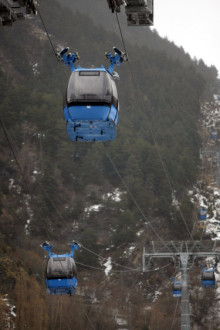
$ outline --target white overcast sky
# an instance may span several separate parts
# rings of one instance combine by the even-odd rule
[[[220,0],[154,0],[154,27],[162,37],[166,37],[177,45],[183,47],[185,51],[189,53],[192,57],[196,57],[198,59],[202,58],[207,65],[215,65],[218,70],[220,77]]]

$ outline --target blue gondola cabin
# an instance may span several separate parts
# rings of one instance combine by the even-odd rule
[[[58,255],[51,252],[51,245],[48,243],[44,243],[42,246],[48,253],[49,256],[46,268],[46,278],[45,280],[48,293],[58,295],[68,294],[71,295],[75,294],[76,289],[77,285],[77,271],[74,259],[74,251],[78,249],[78,245],[75,241],[74,244],[70,244],[71,252],[66,254]]]
[[[210,130],[210,137],[212,140],[216,140],[217,136],[217,131],[215,130]]]
[[[198,210],[199,221],[200,220],[206,220],[207,218],[207,208],[203,207],[200,207]]]
[[[113,71],[115,64],[120,65],[125,59],[125,54],[116,48],[114,48],[115,52],[114,57],[109,53],[105,55],[110,61],[110,65],[108,69],[105,69],[104,66],[92,69],[83,68],[79,66],[75,69],[74,62],[79,57],[77,53],[66,55],[68,48],[59,53],[65,64],[71,66],[71,74],[64,100],[64,114],[66,125],[67,134],[72,141],[84,141],[88,142],[99,141],[104,142],[114,140],[116,137],[116,128],[118,121],[118,114],[119,106],[117,89],[114,79],[119,76]]]
[[[181,281],[173,281],[173,285],[172,289],[173,297],[181,297],[182,295],[182,285]]]
[[[203,269],[202,272],[201,278],[202,286],[205,288],[214,288],[215,286],[215,276],[214,269]]]

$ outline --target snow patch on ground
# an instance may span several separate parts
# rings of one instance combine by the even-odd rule
[[[205,232],[210,235],[211,235],[213,240],[219,240],[220,238],[220,190],[216,187],[206,186],[208,187],[206,187],[202,189],[198,187],[194,187],[194,191],[189,191],[189,195],[192,203],[193,203],[199,208],[203,208],[207,209],[207,216],[206,220],[198,220],[201,225],[204,225],[205,229]]]
[[[156,302],[158,298],[162,293],[159,291],[155,291],[154,295],[153,302]]]
[[[121,318],[117,317],[115,318],[117,325],[122,326],[127,325],[127,321]]]
[[[87,206],[84,210],[87,215],[88,216],[89,216],[91,212],[99,212],[101,208],[105,207],[101,204],[95,204],[97,205],[92,205],[88,207]]]
[[[105,268],[106,266],[105,270],[105,274],[107,277],[112,269],[111,257],[109,257],[106,262],[107,263],[104,263]]]
[[[6,313],[4,317],[6,317],[5,322],[5,329],[14,329],[16,328],[15,324],[14,319],[16,316],[15,309],[16,311],[16,306],[10,303],[9,299],[8,299],[7,295],[2,296],[4,297],[0,297],[0,304],[1,306],[1,301],[7,308]]]
[[[121,200],[121,196],[127,192],[123,191],[120,191],[119,187],[118,189],[117,187],[116,189],[109,193],[107,193],[102,196],[103,200],[107,200],[109,199],[115,202],[120,202]]]
[[[30,206],[30,203],[31,197],[28,193],[25,197],[25,201],[24,201],[26,206],[26,210],[28,214],[29,218],[26,220],[25,229],[25,234],[28,235],[30,234],[30,224],[33,219],[34,215],[34,214]]]
[[[21,193],[21,187],[17,184],[16,186],[15,182],[13,178],[10,178],[9,181],[9,189],[10,191],[14,190],[16,193],[20,195]]]
[[[136,246],[131,245],[129,248],[124,251],[124,253],[127,258],[131,256],[132,252],[135,250]]]
[[[36,63],[32,65],[32,70],[34,75],[36,76],[40,74],[39,67],[39,63]]]
[[[142,233],[144,233],[144,229],[142,229],[140,230],[135,234],[139,237],[140,236],[141,236]]]

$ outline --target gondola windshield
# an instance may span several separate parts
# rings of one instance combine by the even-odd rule
[[[180,283],[174,283],[173,286],[173,290],[181,290],[182,288],[182,284]]]
[[[202,274],[202,280],[211,280],[215,279],[214,271],[203,271]]]
[[[92,104],[96,103],[103,104],[111,104],[113,91],[112,84],[112,79],[108,72],[102,71],[76,71],[72,73],[69,82],[67,90],[67,102],[69,105],[80,104]]]
[[[76,268],[75,263],[73,259],[69,257],[53,257],[55,258],[51,258],[48,260],[47,269],[47,277],[48,279],[57,278],[71,278],[75,276],[76,276]]]

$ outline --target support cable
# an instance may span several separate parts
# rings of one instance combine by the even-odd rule
[[[145,219],[147,221],[146,217],[145,216],[139,206],[131,193],[128,188],[126,184],[118,171],[117,171],[122,181],[130,195],[136,206],[138,208],[142,215]],[[40,13],[40,11],[37,12],[39,12],[39,16],[43,25],[49,41],[51,45],[51,49],[52,48],[55,55],[57,58],[57,55],[48,32],[46,26]],[[126,53],[126,48],[120,24],[117,13],[116,11],[116,16],[120,32],[121,38],[122,38],[123,46]],[[65,220],[62,215],[57,209],[53,202],[50,200],[56,210],[63,220]],[[132,77],[135,79],[134,76],[130,63],[131,62],[128,62]],[[150,226],[153,231],[159,239],[163,241],[156,232],[150,224]],[[108,152],[107,154],[108,156],[111,161],[112,164],[116,170],[117,170],[115,165],[108,154]],[[37,181],[37,184],[41,187],[39,188],[43,189],[42,185]],[[46,191],[48,199],[49,197]],[[104,148],[107,153],[107,150],[106,150],[104,146]]]
[[[0,118],[0,123],[1,125],[7,140],[7,141],[12,153],[18,167],[23,180],[28,189],[26,190],[30,192],[30,190],[27,184],[27,182],[24,176],[23,172],[19,163],[16,155],[10,140],[9,135],[7,132],[1,119]],[[66,220],[56,206],[44,188],[37,179],[36,182],[42,191],[44,193],[59,216],[63,221],[67,226],[67,222]],[[84,249],[100,258],[100,259],[107,260],[108,258],[103,257],[99,255],[93,251],[82,245],[81,245]],[[130,269],[131,271],[135,271],[140,270],[134,268],[128,267],[124,265],[119,264],[112,261],[112,264],[122,267],[126,269]],[[50,241],[48,231],[47,233],[47,239]],[[41,218],[42,221],[44,221],[46,227],[44,228],[47,228],[45,221]]]
[[[53,52],[56,58],[57,58],[57,53],[51,39],[45,24],[40,12],[39,8],[38,7],[38,12],[40,19],[45,31],[50,44]]]
[[[135,269],[120,271],[121,270],[117,271],[113,271],[111,270],[110,272],[115,274],[118,273],[125,273],[134,272],[138,272],[142,273],[144,271],[141,268],[139,269]],[[89,265],[76,261],[76,264],[89,268],[100,271],[105,271],[105,269],[98,267],[96,267]],[[148,273],[162,270],[162,269],[166,268],[172,264],[170,263],[167,264],[163,266],[158,268],[158,267],[154,269],[145,271],[145,273]]]
[[[171,180],[168,174],[168,172],[164,163],[163,159],[162,159],[158,144],[154,134],[151,128],[149,127],[150,132],[152,136],[154,144],[156,148],[158,156],[160,160],[163,170],[169,186],[171,190],[171,192],[175,197],[175,193],[173,187],[171,183]],[[130,63],[129,58],[128,59],[127,63],[128,61],[129,68],[135,89],[138,91],[137,86],[136,80]],[[180,208],[179,207],[179,212],[186,228],[189,235],[192,241],[193,241],[193,238],[191,233],[189,229],[183,214]],[[123,45],[124,49],[125,53],[126,51],[125,42],[123,36],[122,31],[118,17],[116,12],[116,16],[119,29]],[[139,94],[137,91],[138,101],[142,108],[144,107],[144,103],[143,102],[140,98]]]
[[[98,254],[87,248],[81,244],[80,245],[81,247],[87,251],[98,257],[103,260],[108,260],[108,258],[103,257]],[[124,268],[129,269],[133,271],[140,270],[138,269],[133,269],[135,268],[125,266],[112,261],[111,262],[111,263],[117,266],[123,267]]]
[[[162,242],[164,246],[170,250],[170,248],[165,242],[159,235],[153,227],[150,222],[147,218],[138,204],[136,200],[131,192],[128,187],[126,183],[121,175],[112,159],[107,150],[105,147],[104,143],[103,146],[104,150],[112,165],[122,182],[131,198],[137,208],[145,220],[146,222],[147,220],[147,225],[149,225],[151,229],[157,238]]]
[[[177,301],[174,313],[171,326],[170,330],[172,330],[174,325],[174,323],[176,316],[178,305],[179,303],[179,299],[177,299]]]
[[[90,319],[87,313],[85,311],[84,313],[86,317],[89,322],[89,323],[93,330],[94,329],[95,330],[95,328]]]
[[[10,149],[15,160],[21,175],[23,180],[25,184],[26,187],[27,185],[27,183],[23,173],[21,169],[20,165],[16,156],[10,140],[9,137],[9,136],[3,123],[1,119],[0,118],[0,123],[6,138]]]
[[[2,128],[3,128],[4,132],[11,150],[17,165],[19,169],[21,175],[24,181],[24,183],[26,183],[26,179],[25,178],[22,170],[15,153],[13,148],[6,130],[3,124],[2,120],[0,120]],[[50,197],[44,188],[38,180],[36,180],[37,185],[39,186],[42,191],[46,196],[50,202],[52,206],[63,221],[67,226],[67,222],[66,220],[61,213],[57,208],[53,201],[52,201]],[[107,260],[108,258],[103,257],[97,254],[93,251],[89,249],[82,245],[81,245],[84,249],[91,253],[92,253],[102,259]],[[136,270],[136,269],[119,264],[112,261],[112,264],[114,264],[121,267],[132,270]],[[46,238],[49,240],[49,237]],[[28,190],[29,192],[29,188],[28,186]]]
[[[19,171],[21,175],[27,190],[30,194],[30,195],[32,199],[32,194],[30,193],[30,189],[25,178],[22,170],[15,153],[12,145],[8,134],[1,119],[0,118],[0,123],[5,135],[9,146],[14,158],[19,169]],[[38,181],[38,184],[42,190],[43,192],[47,194],[47,196],[52,204],[52,205],[58,213],[61,217],[62,216],[61,214],[55,206],[53,202],[51,200],[47,193],[40,184]],[[60,261],[61,266],[66,276],[68,281],[69,281],[67,273],[66,273],[64,268],[62,262]],[[48,241],[49,239],[49,235],[47,229],[46,229],[47,237]],[[44,223],[46,228],[47,228],[47,226],[44,220],[41,217],[41,219]],[[63,219],[65,220],[64,217]],[[69,283],[71,283],[70,281]]]
[[[31,198],[32,200],[33,198],[33,197],[30,191],[30,188],[24,175],[18,160],[11,142],[10,139],[9,135],[4,125],[2,120],[0,118],[0,123],[4,133],[10,149],[11,151],[15,161],[17,165],[24,184],[28,193],[30,194]],[[41,222],[42,221],[43,221],[45,225],[45,229],[47,236],[47,238],[49,238],[49,234],[48,233],[46,224],[44,220],[40,215]],[[17,218],[21,222],[19,217],[16,216]]]

